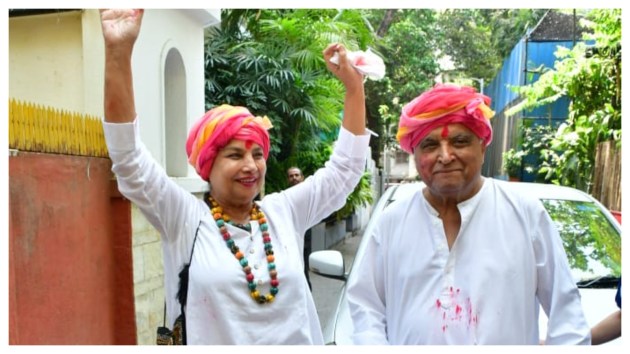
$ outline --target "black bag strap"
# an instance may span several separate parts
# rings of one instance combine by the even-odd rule
[[[164,308],[163,323],[163,327],[166,327],[166,300],[164,303]]]
[[[187,300],[188,286],[189,276],[189,269],[191,264],[195,246],[201,224],[201,220],[196,230],[191,251],[189,262],[185,264],[179,274],[180,281],[179,283],[179,287],[176,298],[177,297],[180,303],[180,309],[182,320],[182,340],[184,345],[188,344],[187,343],[186,332],[185,309],[186,304]],[[164,309],[163,326],[166,327],[166,300],[164,304]]]

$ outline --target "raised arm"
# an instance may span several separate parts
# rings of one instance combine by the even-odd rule
[[[106,9],[100,11],[102,29],[105,45],[105,76],[104,99],[105,121],[113,123],[121,123],[132,122],[136,116],[131,65],[132,50],[140,30],[144,9]]]
[[[330,44],[323,52],[327,67],[335,76],[341,80],[345,87],[346,91],[344,102],[344,116],[342,126],[355,135],[365,135],[365,130],[366,122],[364,85],[363,84],[363,75],[356,70],[347,59],[347,54],[346,49],[342,44]],[[339,56],[339,65],[329,62],[336,51]]]

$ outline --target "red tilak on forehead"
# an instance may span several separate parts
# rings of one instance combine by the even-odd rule
[[[448,137],[448,126],[446,125],[444,125],[441,133],[441,137],[444,138]]]

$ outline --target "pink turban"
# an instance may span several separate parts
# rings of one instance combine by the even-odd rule
[[[435,128],[450,124],[461,123],[470,129],[475,135],[484,140],[486,146],[490,144],[492,137],[492,129],[489,120],[495,114],[488,106],[491,101],[489,97],[479,93],[472,87],[449,84],[436,84],[433,89],[425,92],[403,107],[398,130],[396,137],[404,151],[412,154],[414,147]]]
[[[267,159],[270,148],[270,140],[267,130],[272,127],[270,120],[266,117],[253,116],[246,107],[232,106],[225,104],[210,110],[194,124],[189,133],[186,143],[186,150],[189,162],[195,169],[202,179],[208,181],[211,170],[217,153],[233,139],[255,143],[261,146],[263,150],[264,158]]]

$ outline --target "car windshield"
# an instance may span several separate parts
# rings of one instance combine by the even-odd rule
[[[616,280],[621,275],[621,242],[620,233],[602,212],[599,206],[591,202],[563,200],[547,200],[543,199],[542,202],[559,230],[574,278],[580,287],[607,287],[609,283],[613,288],[617,284]]]

